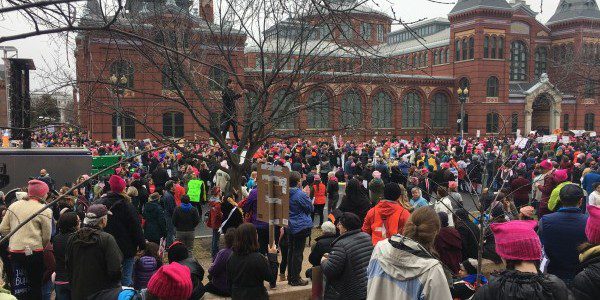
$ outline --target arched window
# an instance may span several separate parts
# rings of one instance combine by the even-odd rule
[[[402,124],[403,128],[419,128],[421,125],[421,98],[417,92],[409,92],[404,96],[403,103],[402,108],[403,106],[402,117]]]
[[[167,112],[163,114],[163,136],[169,137],[180,138],[184,136],[184,117],[183,113],[179,112]]]
[[[462,57],[461,55],[462,60],[466,60],[468,57],[468,43],[466,38],[465,37],[462,41],[461,49],[462,51]]]
[[[309,96],[308,101],[308,128],[315,129],[323,129],[331,127],[329,121],[330,120],[329,111],[330,104],[329,99],[326,93],[322,90],[317,90],[312,92]]]
[[[484,38],[484,58],[489,58],[489,49],[490,37],[486,35]]]
[[[492,36],[491,43],[491,58],[494,59],[497,57],[497,38],[496,36]]]
[[[113,74],[117,79],[117,86],[121,88],[127,88],[131,89],[134,85],[134,69],[133,64],[124,60],[120,60],[113,62],[110,66],[110,74],[112,78]]]
[[[513,113],[511,116],[511,132],[516,133],[518,128],[518,115],[517,113]]]
[[[121,139],[135,139],[135,120],[131,116],[126,113],[124,116],[122,113],[118,119],[116,113],[112,115],[112,138],[115,139],[117,138],[117,127],[121,126]]]
[[[545,47],[539,47],[536,49],[535,56],[535,76],[536,78],[540,78],[542,74],[547,73],[547,48]]]
[[[228,75],[225,67],[218,65],[214,65],[216,66],[211,67],[209,74],[209,86],[210,90],[214,91],[218,91],[223,90],[226,85],[227,85]]]
[[[527,61],[528,59],[527,50],[524,43],[521,41],[514,41],[511,45],[511,55],[510,76],[510,80],[519,81],[523,81],[527,80]]]
[[[489,133],[498,133],[499,131],[499,114],[495,112],[491,112],[487,114],[486,121],[486,132]]]
[[[445,53],[444,63],[448,63],[450,60],[450,56],[449,49],[447,49],[446,48]]]
[[[474,37],[470,37],[469,40],[469,59],[474,59]]]
[[[391,98],[388,93],[382,92],[378,92],[373,98],[373,109],[371,122],[372,124],[372,128],[393,128],[392,115],[393,115],[392,102]]]
[[[294,129],[296,116],[295,98],[287,89],[282,89],[274,93],[272,102],[272,106],[274,113],[275,122],[277,123],[277,129]]]
[[[456,40],[455,43],[455,61],[460,61],[461,59],[461,49],[460,44],[461,46],[460,40]]]
[[[470,87],[470,83],[468,78],[464,77],[459,80],[459,87],[464,90],[465,88],[469,88]]]
[[[586,115],[585,113],[584,126],[584,130],[589,131],[594,131],[595,125],[595,117],[594,113],[587,113]]]
[[[488,78],[487,83],[487,97],[499,97],[499,81],[497,77],[493,76],[492,76]]]
[[[499,37],[498,40],[498,59],[504,59],[504,39],[503,37]]]
[[[562,129],[565,131],[570,130],[570,118],[569,114],[564,114],[563,117],[563,125]]]
[[[174,90],[181,89],[182,85],[182,82],[180,74],[175,70],[174,70],[168,66],[164,66],[162,72],[162,89],[164,90],[168,90],[172,91]]]
[[[357,91],[349,91],[343,95],[341,103],[341,123],[344,128],[356,127],[360,127],[362,123],[362,109],[361,98]]]
[[[439,51],[435,50],[433,52],[433,65],[439,64],[438,63],[438,52]]]
[[[448,99],[445,94],[440,92],[435,94],[433,99],[431,103],[430,111],[431,125],[434,128],[448,128]]]

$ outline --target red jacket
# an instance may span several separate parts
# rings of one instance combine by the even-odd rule
[[[374,246],[378,242],[403,231],[404,226],[410,216],[410,212],[403,207],[397,202],[394,201],[380,200],[376,206],[369,210],[366,216],[361,230],[371,235],[373,244]]]
[[[325,205],[326,201],[326,188],[324,184],[322,183],[318,183],[320,184],[315,184],[313,185],[314,197],[314,204],[317,205]]]
[[[223,215],[221,209],[221,203],[216,201],[209,201],[210,210],[209,211],[209,217],[206,221],[207,228],[208,227],[214,229],[219,229],[222,223]]]

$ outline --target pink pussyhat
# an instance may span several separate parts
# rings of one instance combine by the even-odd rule
[[[495,237],[496,247],[496,251],[499,256],[506,260],[510,260],[531,261],[540,260],[542,256],[541,243],[539,238],[534,229],[538,223],[532,220],[517,220],[504,223],[496,223],[489,225]]]
[[[587,208],[589,215],[586,226],[585,233],[589,243],[594,244],[600,244],[600,207],[589,205]]]

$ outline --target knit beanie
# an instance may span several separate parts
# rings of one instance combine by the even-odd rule
[[[360,219],[356,214],[348,212],[344,212],[342,216],[339,221],[348,231],[356,230],[361,228],[362,227],[362,223]]]
[[[546,170],[551,170],[553,167],[551,162],[550,161],[546,159],[547,160],[542,161],[540,164],[541,167]]]
[[[394,201],[401,197],[401,191],[400,186],[396,183],[389,183],[385,185],[384,190],[384,199],[392,201]]]
[[[600,244],[600,207],[594,206],[587,206],[587,208],[589,215],[586,226],[585,233],[589,243],[594,244]]]
[[[112,175],[109,180],[109,183],[111,191],[115,193],[121,193],[125,190],[126,186],[124,179],[119,176],[115,175]]]
[[[568,178],[567,170],[563,169],[559,169],[554,172],[554,178],[557,182],[561,183],[567,180]]]
[[[172,263],[163,266],[156,271],[149,281],[147,286],[149,291],[152,295],[162,299],[184,300],[189,298],[192,294],[193,286],[191,279],[191,274],[189,268],[178,263]]]
[[[28,188],[27,192],[29,197],[41,200],[42,199],[47,195],[49,191],[49,187],[48,186],[45,182],[38,180],[32,180],[28,182]]]
[[[173,262],[178,262],[187,259],[189,256],[188,250],[186,246],[181,242],[180,241],[176,241],[170,245],[168,249],[168,261],[172,263]]]
[[[489,225],[495,237],[496,246],[495,248],[498,255],[507,260],[514,260],[531,261],[540,260],[542,255],[541,244],[539,238],[534,229],[537,225],[537,222],[532,220],[517,220],[504,223],[496,223]]]

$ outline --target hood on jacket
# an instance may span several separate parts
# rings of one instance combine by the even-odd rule
[[[93,245],[99,243],[100,239],[100,237],[98,233],[102,231],[94,227],[84,227],[78,231],[73,235],[72,240],[73,245],[77,244],[81,244],[85,246],[88,246]]]
[[[376,213],[380,215],[383,219],[387,219],[391,216],[398,210],[402,210],[404,209],[398,202],[394,201],[384,200],[382,200],[378,202],[378,203],[375,207]]]
[[[437,265],[441,263],[433,257],[428,251],[415,241],[410,238],[399,235],[393,235],[390,239],[379,242],[374,249],[371,259],[377,259],[385,273],[394,278],[401,281],[406,281],[418,277]]]

